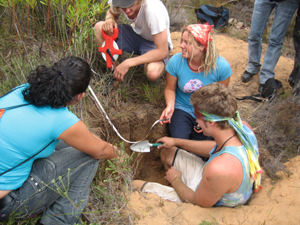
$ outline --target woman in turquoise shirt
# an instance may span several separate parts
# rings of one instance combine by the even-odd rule
[[[102,140],[91,133],[83,122],[65,106],[76,104],[82,99],[89,84],[92,72],[88,63],[78,57],[69,57],[60,60],[51,67],[41,66],[31,72],[28,78],[28,83],[15,88],[0,99],[1,112],[0,119],[0,147],[1,151],[0,164],[0,221],[7,221],[11,218],[15,220],[22,220],[43,212],[40,224],[74,224],[80,222],[79,218],[88,200],[90,184],[98,168],[98,159],[109,159],[117,157],[116,152],[116,147]],[[57,186],[63,191],[68,198],[56,192]]]
[[[197,24],[193,24],[188,26],[183,30],[182,34],[180,47],[183,51],[175,55],[170,59],[166,67],[167,70],[165,91],[166,107],[162,113],[160,119],[169,119],[166,121],[160,124],[169,123],[170,136],[174,138],[178,138],[196,140],[203,140],[208,139],[201,133],[199,134],[197,130],[194,130],[197,125],[192,106],[190,102],[190,98],[193,93],[200,88],[211,83],[218,82],[228,87],[232,71],[228,62],[218,54],[212,34],[212,25]]]

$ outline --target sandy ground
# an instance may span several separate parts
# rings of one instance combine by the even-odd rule
[[[154,194],[134,192],[131,197],[130,206],[136,219],[133,223],[138,224],[198,224],[264,224],[262,225],[271,224],[299,224],[300,218],[298,211],[300,207],[299,201],[300,197],[300,169],[300,155],[285,164],[291,172],[290,176],[282,173],[283,179],[274,185],[269,178],[264,177],[262,184],[263,188],[259,193],[255,193],[247,205],[231,208],[219,207],[221,208],[203,208],[187,203],[177,203],[166,201]],[[233,73],[229,86],[236,96],[250,95],[256,93],[259,85],[259,78],[258,74],[248,83],[241,83],[241,75],[247,66],[248,52],[248,43],[243,41],[223,35],[215,35],[216,42],[219,53],[230,63]],[[281,57],[275,69],[276,79],[281,80],[286,91],[290,90],[287,80],[290,73],[293,67],[293,60],[285,57]],[[180,33],[176,32],[172,34],[173,43],[175,47],[171,54],[174,54],[180,51],[179,45],[180,37]],[[251,104],[249,100],[239,103],[239,107],[244,105]],[[267,46],[263,45],[263,56]]]

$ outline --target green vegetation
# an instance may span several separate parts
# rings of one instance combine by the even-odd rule
[[[91,85],[96,95],[100,97],[105,109],[122,107],[122,103],[130,102],[148,103],[158,106],[164,105],[163,84],[159,83],[153,84],[146,79],[143,68],[139,67],[131,68],[121,84],[113,90],[108,84],[112,76],[110,69],[106,69],[106,64],[97,50],[93,28],[96,22],[104,18],[104,14],[108,8],[106,0],[93,0],[89,1],[83,0],[0,0],[0,96],[14,87],[26,82],[26,77],[30,70],[41,64],[50,65],[62,57],[73,55],[85,59],[92,67],[94,74]],[[138,165],[137,160],[132,167],[133,155],[127,157],[124,161],[116,160],[100,162],[99,168],[92,185],[90,199],[83,215],[83,224],[133,224],[134,217],[127,205],[132,190],[131,183]],[[260,141],[264,147],[273,149],[272,155],[274,159],[267,158],[263,163],[271,177],[275,177],[275,172],[282,168],[280,162],[281,158],[285,160],[298,153],[300,144],[299,135],[299,104],[289,96],[285,94],[284,100],[278,108],[272,103],[270,110],[275,114],[269,115],[268,110],[264,111],[257,110],[250,124],[259,125],[261,121],[266,121],[267,127],[260,126],[257,132],[263,134]],[[245,27],[250,27],[253,2],[249,0],[226,1],[222,0],[201,0],[179,1],[163,0],[169,11],[171,23],[182,13],[181,9],[185,9],[184,14],[186,18],[171,29],[179,31],[185,23],[197,23],[194,10],[203,4],[222,5],[230,10],[231,16],[244,23]],[[89,126],[93,112],[90,108],[93,102],[86,96],[77,106],[71,106],[71,110]],[[248,33],[243,30],[238,30],[233,26],[229,26],[224,29],[216,32],[221,32],[247,41]],[[292,37],[292,32],[294,21],[289,28],[284,44],[283,53],[291,57],[293,52]],[[108,140],[108,128],[97,123],[100,138]],[[22,222],[11,221],[3,224],[36,224],[39,218],[38,216]],[[215,219],[211,222],[204,220],[201,225],[213,225],[218,224]],[[119,149],[124,151],[124,143],[119,143]],[[264,42],[268,42],[268,32],[265,33]],[[280,152],[285,148],[284,154]],[[98,117],[103,116],[98,112]],[[159,204],[163,206],[163,201]]]
[[[198,225],[218,225],[219,223],[215,220],[217,219],[213,218],[213,221],[209,222],[209,221],[204,220]]]
[[[85,222],[91,224],[101,224],[105,223],[109,224],[111,222],[115,224],[128,224],[128,221],[133,219],[130,211],[127,207],[128,201],[130,197],[132,190],[131,184],[134,175],[134,171],[130,165],[132,163],[134,152],[129,156],[124,155],[124,143],[121,143],[119,154],[123,156],[125,156],[122,160],[118,159],[108,160],[107,161],[103,160],[100,164],[99,169],[92,184],[91,194],[90,201],[88,204],[84,213]]]
[[[79,0],[75,1],[65,0],[47,0],[43,1],[27,0],[0,0],[0,18],[1,24],[0,29],[1,33],[0,38],[0,96],[15,87],[26,82],[26,78],[30,71],[38,66],[43,64],[49,66],[59,59],[66,56],[73,55],[83,58],[89,63],[95,72],[94,80],[91,83],[99,95],[104,92],[105,82],[111,74],[105,68],[105,63],[96,56],[97,52],[93,28],[96,22],[103,18],[103,14],[107,9],[106,1],[93,1]],[[127,209],[127,205],[131,192],[131,183],[134,174],[131,165],[133,155],[126,157],[122,162],[120,159],[103,161],[100,163],[98,171],[92,184],[91,195],[90,200],[83,215],[82,222],[86,224],[100,224],[104,223],[124,224],[124,221],[130,220],[130,213]],[[71,110],[88,125],[89,119],[88,105],[91,105],[91,100],[86,97],[76,106],[69,107]],[[13,216],[9,222],[2,224],[36,224],[40,215],[21,222],[15,222]],[[69,186],[66,184],[65,188],[56,190],[63,196],[68,197],[67,191]],[[124,144],[120,142],[118,149],[124,152]]]
[[[275,180],[279,178],[276,173],[279,171],[285,171],[288,175],[290,172],[284,167],[283,163],[287,161],[291,158],[299,154],[300,139],[298,135],[300,131],[299,113],[300,111],[299,96],[291,96],[290,91],[278,97],[274,100],[272,102],[261,105],[251,116],[250,123],[257,124],[255,128],[259,143],[260,149],[267,149],[269,153],[268,157],[261,157],[260,162],[268,176]]]
[[[1,53],[1,58],[0,62],[1,68],[1,86],[0,91],[3,93],[15,86],[25,82],[26,80],[25,76],[38,65],[44,64],[49,65],[61,58],[66,56],[73,55],[83,58],[92,65],[95,61],[96,49],[94,42],[94,35],[92,27],[101,17],[107,9],[106,1],[91,1],[79,0],[75,1],[65,0],[60,1],[56,0],[35,1],[31,0],[0,0],[2,14],[1,15],[1,35],[0,39],[2,43],[0,47]]]

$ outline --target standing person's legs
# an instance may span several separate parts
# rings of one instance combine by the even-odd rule
[[[262,50],[262,38],[270,15],[272,11],[275,6],[276,5],[268,0],[256,0],[254,6],[252,17],[251,27],[250,32],[248,39],[248,56],[249,58],[248,65],[242,77],[242,82],[247,82],[251,79],[253,75],[259,72],[261,66],[260,62]]]
[[[293,37],[294,46],[295,50],[295,59],[293,71],[291,73],[289,77],[289,82],[291,86],[291,87],[295,87],[299,82],[300,78],[300,8],[300,1],[298,5],[298,10],[294,28]]]
[[[269,78],[274,78],[275,76],[274,69],[278,61],[281,54],[281,50],[286,32],[297,8],[298,0],[288,0],[290,1],[277,2],[276,5],[275,16],[270,35],[269,39],[269,43],[264,59],[262,67],[260,73],[260,84],[264,84]]]
[[[3,221],[7,221],[10,217],[16,220],[22,220],[44,211],[41,221],[42,224],[71,224],[78,223],[83,209],[86,206],[89,194],[90,184],[97,170],[99,161],[86,154],[71,147],[67,147],[59,151],[55,151],[52,155],[47,158],[36,160],[33,164],[32,170],[28,178],[22,186],[9,194],[14,200],[6,206],[2,214],[6,215]]]

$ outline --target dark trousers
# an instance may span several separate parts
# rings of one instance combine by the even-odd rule
[[[299,11],[300,5],[300,1],[298,4],[298,8],[297,15],[294,28],[293,37],[295,52],[295,59],[293,71],[291,73],[289,77],[289,82],[292,87],[296,86],[298,83],[300,79],[300,9]]]

